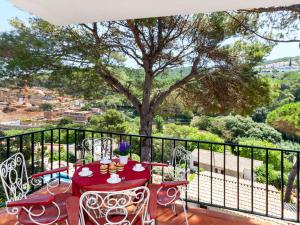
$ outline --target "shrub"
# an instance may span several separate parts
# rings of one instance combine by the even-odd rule
[[[253,158],[257,160],[264,161],[262,162],[266,163],[266,155],[267,151],[263,148],[278,148],[278,146],[274,144],[264,140],[259,140],[251,138],[243,138],[239,140],[239,144],[242,145],[263,147],[261,148],[253,148]],[[276,150],[269,150],[268,152],[269,164],[273,166],[275,170],[280,170],[281,166],[281,152]],[[240,147],[240,156],[248,158],[251,158],[252,150],[252,148],[244,147]],[[288,172],[289,171],[291,167],[291,163],[288,159],[288,155],[284,154],[284,162],[285,168]]]
[[[167,137],[171,137],[184,139],[188,139],[200,141],[218,142],[223,143],[224,141],[225,140],[216,135],[209,132],[200,132],[197,128],[193,127],[180,125],[173,124],[169,124],[165,126],[165,127],[163,135]],[[213,145],[213,151],[217,151],[222,152],[223,150],[223,146],[221,145]],[[197,143],[190,143],[189,141],[188,150],[193,150],[197,148]],[[205,149],[210,149],[210,144],[202,143],[200,143],[200,148]]]
[[[193,117],[192,121],[191,122],[191,126],[194,127],[198,128],[200,130],[206,130],[211,126],[211,122],[209,117],[202,115],[204,116],[197,116]]]
[[[163,127],[164,121],[162,117],[160,116],[156,116],[154,120],[156,127],[156,128],[158,132],[162,132],[163,131]]]
[[[259,107],[261,108],[257,108],[253,113],[251,116],[253,120],[254,121],[260,123],[264,123],[266,121],[268,113],[269,113],[269,110],[265,107]]]
[[[107,110],[104,114],[90,117],[89,120],[88,126],[92,126],[90,127],[94,130],[98,130],[114,132],[125,132],[126,130],[126,124],[125,126],[126,119],[125,115],[121,112],[118,111],[114,109],[109,109],[111,110]]]
[[[57,125],[57,127],[65,127],[65,126],[73,123],[73,120],[71,118],[67,117],[62,117],[64,118],[60,119]]]
[[[257,123],[253,121],[250,117],[234,116],[227,116],[223,117],[218,117],[212,120],[210,131],[225,138],[225,140],[237,142],[237,139],[246,137],[247,138],[251,137],[252,138],[256,138],[261,140],[265,140],[269,141],[273,143],[279,142],[281,139],[281,134],[273,128],[263,123]]]

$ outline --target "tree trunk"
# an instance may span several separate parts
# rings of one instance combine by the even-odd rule
[[[148,112],[150,113],[144,114],[144,113],[140,115],[140,135],[144,135],[148,137],[150,137],[152,134],[152,125],[153,117],[152,113]],[[141,138],[141,161],[151,161],[151,138]]]
[[[291,195],[294,181],[297,175],[297,160],[293,160],[295,161],[294,163],[291,171],[288,178],[288,181],[285,193],[284,202],[290,202],[291,198]]]

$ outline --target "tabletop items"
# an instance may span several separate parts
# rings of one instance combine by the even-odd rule
[[[103,165],[100,166],[100,174],[107,174],[108,169],[108,165],[103,164]]]
[[[118,174],[111,174],[110,178],[107,179],[107,182],[111,184],[115,184],[121,182],[121,179]]]
[[[117,159],[113,159],[110,164],[101,164],[99,161],[90,163],[80,167],[76,170],[72,178],[72,190],[74,195],[80,197],[82,192],[80,190],[87,190],[84,188],[89,187],[96,186],[97,190],[105,189],[108,184],[110,189],[115,189],[117,190],[126,189],[128,184],[132,188],[131,182],[142,179],[146,180],[139,185],[142,185],[147,182],[150,178],[150,171],[147,167],[143,167],[143,165],[136,161],[130,160],[125,165],[121,163]],[[118,175],[121,181],[118,179],[108,180],[112,176],[114,179],[114,175]],[[114,186],[110,185],[114,182]]]
[[[110,174],[115,174],[117,172],[117,168],[115,164],[115,162],[111,162],[109,165],[108,169]]]
[[[87,177],[92,176],[93,172],[87,167],[83,167],[79,173],[79,176],[83,177]]]
[[[139,163],[137,164],[133,167],[133,171],[138,172],[144,171],[146,169],[142,166],[143,165]]]

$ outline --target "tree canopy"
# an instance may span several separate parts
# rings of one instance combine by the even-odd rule
[[[269,114],[268,113],[267,121],[269,124],[278,130],[284,133],[300,138],[300,102],[295,102],[297,103],[292,103],[284,105],[276,109]]]

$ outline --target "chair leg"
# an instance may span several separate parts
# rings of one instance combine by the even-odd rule
[[[172,205],[172,210],[175,215],[176,217],[177,215],[176,208],[175,201]]]
[[[185,215],[186,225],[189,225],[188,221],[187,212],[185,205],[185,203],[182,199],[182,202],[181,200],[183,209]]]

